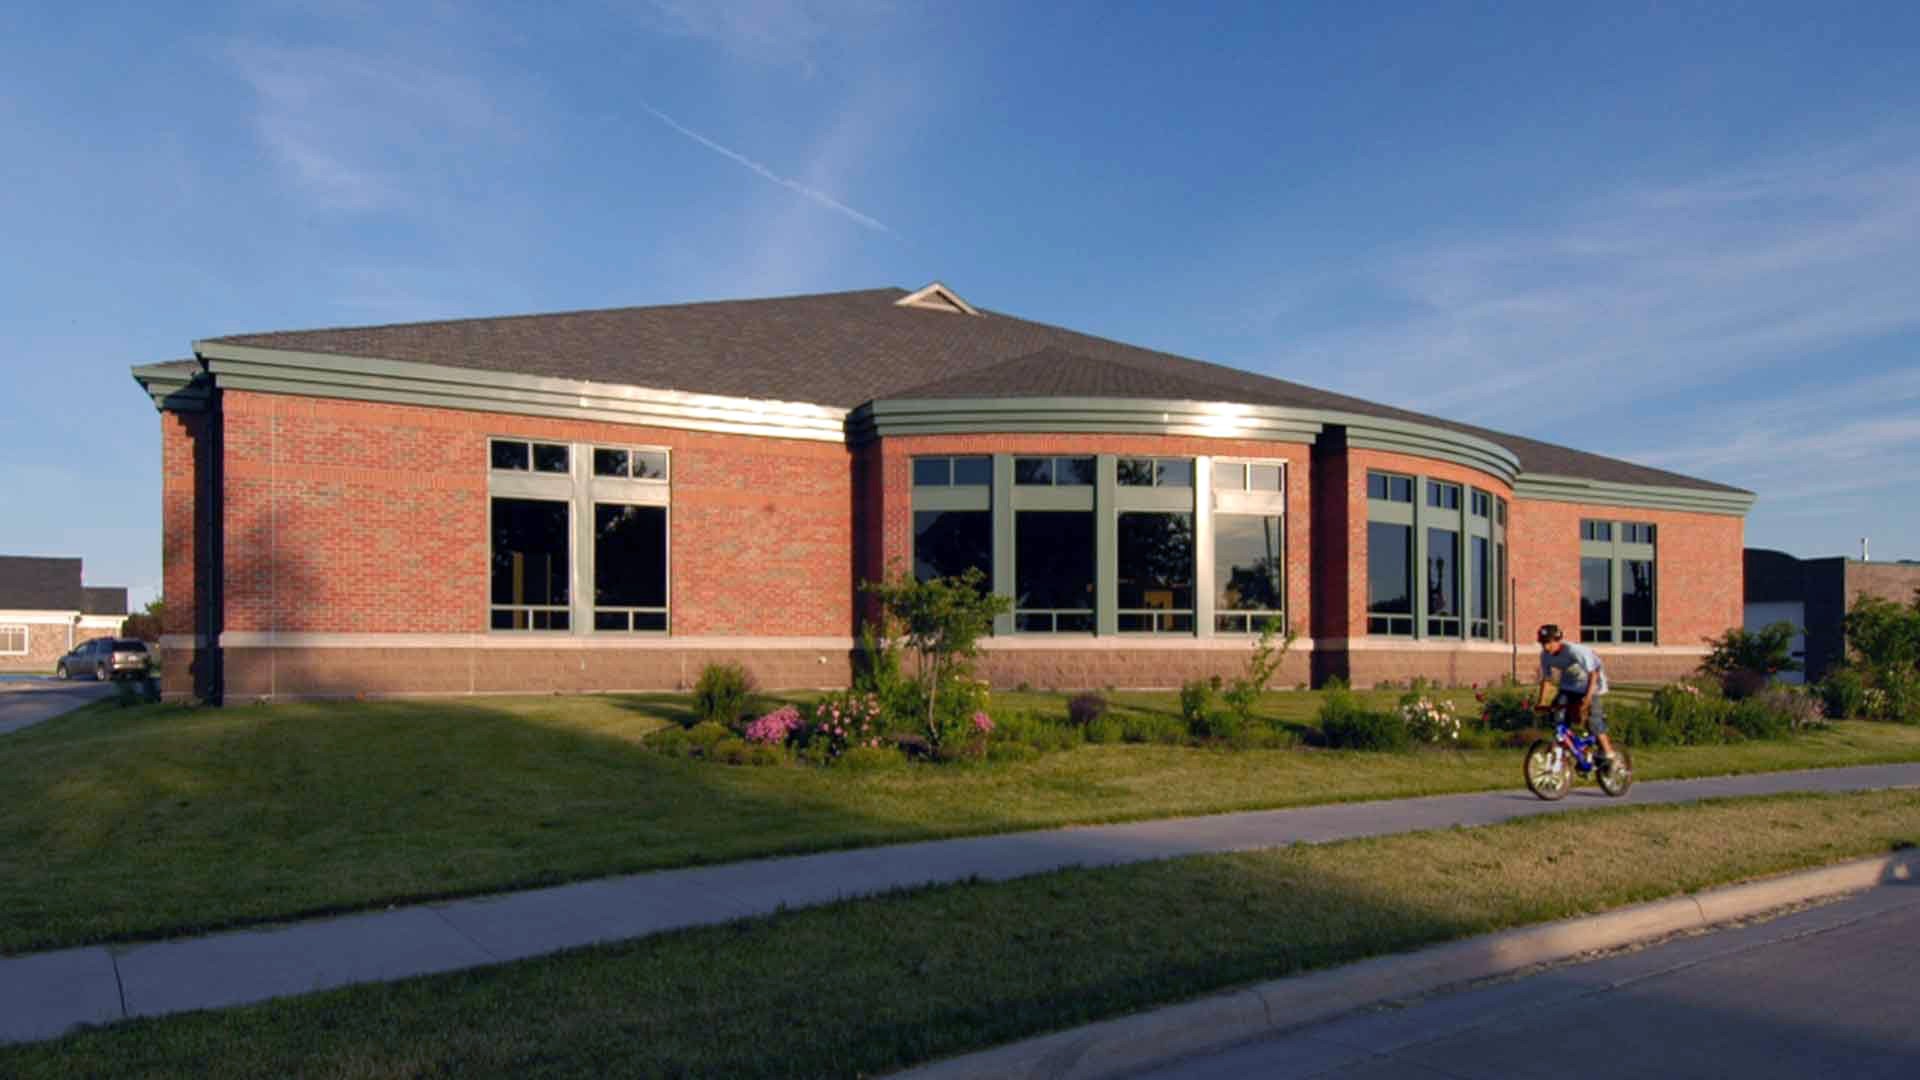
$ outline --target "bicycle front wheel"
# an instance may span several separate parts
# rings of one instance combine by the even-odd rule
[[[1566,753],[1552,740],[1539,739],[1530,746],[1523,760],[1523,775],[1527,788],[1541,800],[1554,801],[1565,797],[1571,785],[1571,764]]]

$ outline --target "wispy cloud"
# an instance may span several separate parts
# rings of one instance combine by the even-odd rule
[[[664,0],[648,0],[645,13],[656,28],[667,33],[711,42],[735,57],[759,63],[799,67],[811,76],[817,69],[816,52],[831,37],[858,32],[888,12],[892,5],[882,0]]]
[[[297,190],[318,208],[337,211],[372,211],[420,201],[476,147],[511,139],[516,132],[483,81],[471,75],[433,69],[418,56],[392,57],[337,48],[286,48],[241,41],[226,48],[226,57],[257,95],[253,121],[257,136]]]
[[[896,231],[884,223],[841,202],[814,187],[775,172],[766,166],[699,133],[684,126],[665,113],[641,101],[641,107],[670,128],[703,146],[741,165],[764,178],[844,216],[867,228],[897,236]]]
[[[1482,418],[1560,393],[1577,380],[1584,405],[1613,408],[1740,375],[1747,377],[1816,353],[1920,325],[1920,139],[1908,133],[1836,146],[1723,174],[1623,191],[1571,207],[1551,227],[1498,233],[1470,242],[1431,244],[1348,270],[1339,287],[1388,296],[1393,315],[1283,345],[1270,356],[1275,371],[1319,376],[1350,391],[1426,409]]]

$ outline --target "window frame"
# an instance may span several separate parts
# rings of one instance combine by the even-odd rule
[[[1587,623],[1583,609],[1579,623],[1580,641],[1591,644],[1657,646],[1660,642],[1659,616],[1660,580],[1657,523],[1616,519],[1581,518],[1580,526],[1579,559],[1607,559],[1609,566],[1609,621],[1605,626]],[[1649,564],[1649,606],[1652,613],[1652,626],[1628,626],[1625,621],[1625,586],[1628,563],[1645,562]],[[1643,535],[1649,538],[1643,542],[1628,537]],[[1593,539],[1603,530],[1608,539]]]
[[[1433,475],[1369,468],[1363,481],[1368,523],[1408,529],[1411,613],[1374,612],[1371,540],[1365,569],[1366,595],[1364,634],[1371,637],[1492,644],[1509,642],[1505,608],[1510,588],[1505,576],[1507,499],[1491,489]],[[1435,615],[1431,609],[1429,573],[1435,532],[1452,534],[1455,558],[1449,577],[1457,611],[1451,615]],[[1478,618],[1473,612],[1477,584],[1486,589],[1487,612]],[[1476,538],[1487,542],[1488,565],[1482,569],[1473,555]]]
[[[676,469],[673,447],[648,443],[490,435],[487,501],[488,538],[487,633],[541,639],[556,636],[621,638],[662,637],[673,635],[674,549],[672,494]],[[568,626],[564,629],[493,628],[492,621],[495,608],[523,608],[527,605],[493,605],[491,571],[494,548],[492,505],[495,498],[527,499],[568,504]],[[663,509],[665,534],[662,554],[666,603],[663,609],[596,606],[597,565],[595,511],[597,505],[656,507]],[[491,445],[502,442],[528,444],[528,470],[491,468]],[[567,446],[569,467],[566,473],[533,471],[533,445]],[[627,476],[603,475],[596,472],[596,450],[619,450],[628,453]],[[664,458],[664,477],[636,477],[631,474],[640,454],[658,454]],[[626,611],[628,629],[598,629],[598,616],[601,611]],[[636,613],[664,615],[660,629],[632,629]],[[536,605],[543,610],[558,608],[552,605]]]

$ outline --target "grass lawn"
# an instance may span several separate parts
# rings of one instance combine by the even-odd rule
[[[1724,801],[1687,807],[1626,807],[1494,826],[1046,875],[1013,882],[927,889],[679,933],[473,972],[355,988],[234,1010],[120,1024],[41,1045],[0,1049],[0,1072],[9,1075],[375,1076],[460,1074],[862,1076],[1286,974],[1867,854],[1920,839],[1920,791]]]
[[[803,767],[742,768],[662,757],[639,748],[639,740],[686,709],[681,695],[628,695],[244,706],[208,710],[101,703],[0,740],[0,954],[142,938],[703,862],[987,832],[1385,797],[1520,787],[1517,750],[1372,755],[1307,749],[1235,752],[1152,745],[1089,746],[1019,764],[918,766],[871,772]],[[1791,742],[1648,751],[1636,762],[1642,779],[1920,759],[1920,728],[1851,723]],[[1280,691],[1267,699],[1275,715],[1305,723],[1319,695]],[[1173,694],[1125,694],[1115,708],[1177,711]],[[1058,695],[996,695],[996,707],[1064,708]]]

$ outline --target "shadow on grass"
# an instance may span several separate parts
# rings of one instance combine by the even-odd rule
[[[933,823],[876,814],[836,792],[847,780],[833,771],[794,766],[749,769],[666,757],[644,748],[645,717],[676,722],[687,709],[674,695],[529,699],[512,709],[480,700],[289,703],[194,710],[172,705],[90,708],[0,743],[0,905],[0,954],[168,936],[655,869],[931,836]]]

